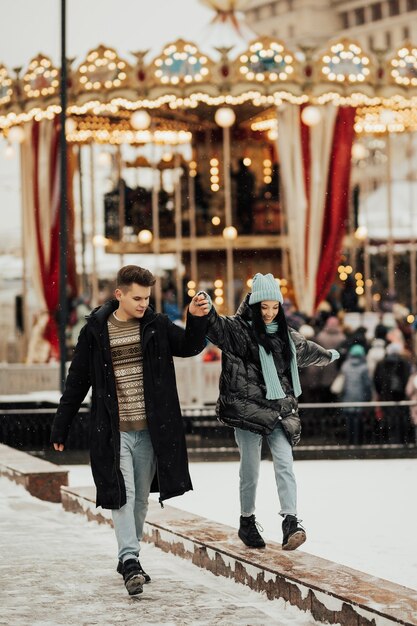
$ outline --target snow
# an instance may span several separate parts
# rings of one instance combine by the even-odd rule
[[[83,516],[65,512],[60,504],[53,504],[33,498],[22,487],[0,477],[0,578],[1,600],[0,624],[18,626],[65,626],[69,624],[111,626],[119,623],[128,626],[156,624],[160,626],[192,625],[207,626],[214,624],[232,626],[269,624],[279,626],[312,626],[315,622],[311,616],[280,600],[268,601],[265,596],[230,580],[215,576],[178,557],[163,552],[150,544],[144,544],[141,554],[141,562],[152,578],[152,582],[144,587],[144,592],[136,599],[130,599],[116,570],[116,543],[114,532],[110,526],[87,521]],[[85,469],[77,472],[80,477]]]
[[[417,536],[414,530],[417,524],[417,500],[414,496],[417,471],[417,459],[376,460],[295,461],[295,469],[298,486],[299,515],[307,531],[307,542],[303,547],[304,551],[417,590]],[[190,463],[194,491],[170,500],[168,504],[230,526],[237,528],[239,516],[238,481],[238,462],[233,462]],[[263,535],[266,540],[281,542],[281,525],[272,462],[262,461],[258,490],[256,517],[264,529]],[[69,466],[72,485],[93,484],[89,468]],[[158,498],[152,493],[151,498]]]

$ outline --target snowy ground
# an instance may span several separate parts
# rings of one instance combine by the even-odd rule
[[[214,575],[170,554],[166,554],[149,544],[144,544],[141,556],[142,563],[153,579],[136,600],[129,598],[120,577],[115,571],[116,544],[113,531],[110,526],[89,522],[82,516],[65,512],[59,504],[47,503],[32,497],[22,487],[0,477],[0,626],[93,626],[137,625],[180,626],[196,625],[201,626],[263,626],[267,624],[278,626],[311,626],[316,623],[311,617],[281,600],[268,601],[266,597],[232,581]]]
[[[299,490],[299,514],[307,530],[308,540],[303,549],[308,552],[417,590],[417,499],[416,495],[417,459],[395,460],[297,461],[295,467]],[[234,527],[238,525],[239,512],[238,491],[238,462],[222,463],[191,463],[194,491],[169,501],[168,504]],[[279,509],[271,461],[263,461],[257,496],[257,518],[264,528],[263,537],[281,543],[281,521],[277,514]],[[70,467],[72,484],[92,484],[89,467]]]

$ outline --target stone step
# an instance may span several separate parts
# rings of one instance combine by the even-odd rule
[[[0,474],[7,477],[17,483],[23,485],[30,494],[42,500],[53,502],[61,502],[61,486],[68,486],[68,471],[60,469],[57,465],[45,460],[37,458],[26,453],[0,443]]]
[[[316,621],[345,626],[385,626],[396,624],[407,626],[417,626],[417,591],[396,584],[309,554],[300,550],[292,552],[283,551],[280,544],[269,541],[266,550],[255,550],[245,547],[237,536],[237,530],[167,505],[162,508],[151,500],[144,531],[144,540],[153,543],[161,549],[191,561],[196,565],[210,571],[216,575],[231,578],[259,592],[264,592],[269,599],[282,598],[303,611],[310,611]],[[112,524],[110,511],[95,508],[95,490],[91,487],[70,488],[62,487],[62,504],[66,510],[86,515],[89,520]]]

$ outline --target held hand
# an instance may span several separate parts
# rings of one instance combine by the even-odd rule
[[[64,449],[64,444],[53,443],[53,446],[56,451],[62,452]]]
[[[340,358],[340,354],[337,350],[333,349],[330,349],[329,351],[331,355],[331,359],[330,363]]]
[[[201,317],[207,315],[209,311],[209,303],[204,294],[196,294],[191,301],[189,307],[189,311],[191,315]]]

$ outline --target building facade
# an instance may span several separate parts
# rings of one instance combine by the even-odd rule
[[[246,21],[251,28],[261,35],[267,35],[284,40],[289,45],[318,47],[331,38],[345,36],[356,40],[368,50],[383,51],[398,47],[405,41],[417,42],[417,0],[383,0],[379,1],[369,0],[253,0],[245,11]]]

